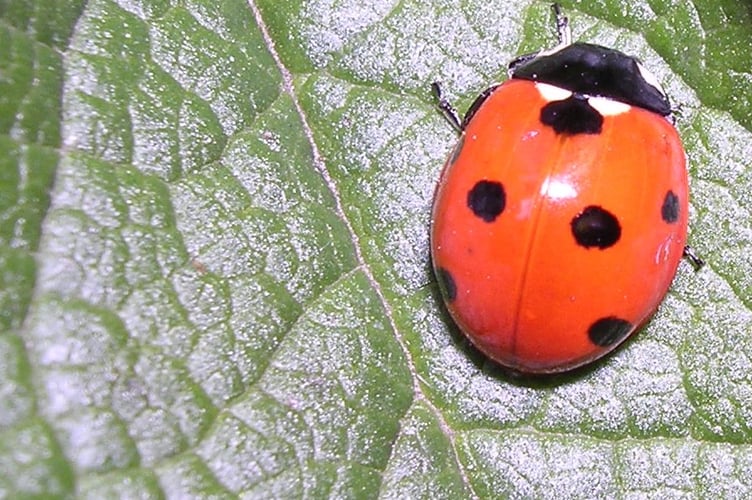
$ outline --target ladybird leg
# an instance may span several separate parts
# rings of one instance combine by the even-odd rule
[[[687,245],[683,251],[683,257],[687,258],[695,269],[697,271],[701,269],[705,264],[704,260],[697,255],[691,247]]]
[[[561,47],[569,45],[572,43],[571,31],[568,17],[564,16],[558,3],[551,4],[554,13],[558,42],[559,42],[558,46]],[[513,77],[516,69],[539,55],[541,51],[533,53],[520,55],[514,59],[509,63],[507,72],[509,77]]]
[[[676,126],[679,120],[684,120],[685,118],[684,110],[684,106],[680,103],[675,106],[671,106],[671,113],[665,118],[669,119],[672,125]]]
[[[565,46],[571,44],[571,29],[570,29],[568,17],[564,16],[558,3],[553,3],[552,7],[555,17],[557,34],[560,45]]]
[[[458,133],[461,133],[464,129],[463,124],[456,109],[444,96],[441,87],[440,82],[433,82],[431,86],[434,95],[437,101],[437,106],[447,120]]]

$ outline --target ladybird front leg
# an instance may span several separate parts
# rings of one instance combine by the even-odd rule
[[[554,13],[557,39],[558,43],[557,48],[564,47],[572,44],[571,30],[569,24],[569,19],[562,12],[559,4],[555,3],[550,6]],[[508,76],[512,78],[517,68],[536,58],[543,52],[549,51],[537,51],[537,52],[521,55],[509,62],[507,70]]]
[[[433,82],[431,86],[434,95],[437,101],[437,105],[443,115],[456,131],[460,133],[465,129],[459,117],[459,115],[456,109],[444,96],[442,91],[440,82]]]
[[[571,44],[571,30],[569,24],[569,19],[562,13],[560,5],[558,3],[554,3],[551,7],[553,10],[555,18],[558,41],[561,46],[566,46]]]
[[[489,87],[478,96],[460,121],[459,115],[456,109],[444,96],[439,82],[432,82],[432,89],[437,100],[437,104],[442,113],[456,131],[460,133],[464,131],[473,116],[483,103],[499,85]]]
[[[688,259],[696,271],[699,271],[705,264],[704,260],[697,255],[691,247],[688,244],[683,251],[683,257]]]

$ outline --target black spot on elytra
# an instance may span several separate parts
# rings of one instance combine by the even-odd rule
[[[568,98],[563,100],[550,102],[541,108],[540,121],[544,124],[552,127],[557,134],[567,134],[571,135],[582,134],[600,134],[604,120],[602,115],[594,108],[590,105],[585,97],[574,94]]]
[[[666,194],[661,209],[661,215],[663,220],[667,223],[674,223],[678,221],[680,208],[679,205],[679,199],[676,194],[669,190]]]
[[[504,210],[506,202],[506,195],[503,186],[500,182],[483,180],[476,183],[468,193],[467,200],[467,205],[476,216],[489,223],[494,221]]]
[[[445,298],[449,302],[455,301],[456,296],[456,284],[450,272],[446,269],[442,267],[436,267],[436,273],[440,289]]]
[[[596,345],[602,347],[607,347],[615,344],[624,339],[632,330],[633,326],[630,322],[614,316],[600,318],[591,325],[588,330],[588,335],[591,342]]]
[[[601,249],[605,249],[615,244],[619,239],[621,235],[621,228],[617,218],[612,214],[606,210],[598,206],[588,206],[580,213],[572,219],[571,224],[572,233],[578,245],[582,246],[586,248],[597,247]]]

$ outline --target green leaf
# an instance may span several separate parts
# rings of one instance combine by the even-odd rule
[[[752,13],[744,0],[675,2],[563,1],[576,38],[619,48],[640,57],[665,86],[680,114],[678,124],[691,163],[691,243],[709,264],[698,273],[682,263],[669,295],[649,325],[615,354],[585,370],[545,380],[512,379],[469,347],[444,310],[429,266],[428,233],[433,188],[456,137],[436,110],[428,87],[438,79],[461,110],[487,85],[502,79],[510,58],[555,43],[549,3],[532,1],[336,2],[317,0],[78,2],[0,0],[0,497],[296,498],[344,497],[437,498],[747,497],[752,493],[752,61]]]

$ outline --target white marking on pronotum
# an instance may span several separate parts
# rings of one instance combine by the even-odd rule
[[[571,97],[573,93],[570,91],[554,85],[538,82],[536,82],[535,85],[541,96],[546,102],[560,101]]]
[[[655,75],[638,62],[637,64],[640,74],[645,81],[647,83],[655,88],[663,95],[666,95],[661,85]]]
[[[588,100],[589,105],[599,112],[602,116],[615,116],[626,112],[630,110],[631,106],[625,103],[604,97],[589,97]]]
[[[588,103],[603,116],[615,116],[626,112],[632,109],[630,105],[619,101],[604,97],[593,97],[587,96]],[[547,102],[562,101],[572,96],[573,92],[554,85],[538,82],[535,85],[541,96]]]

